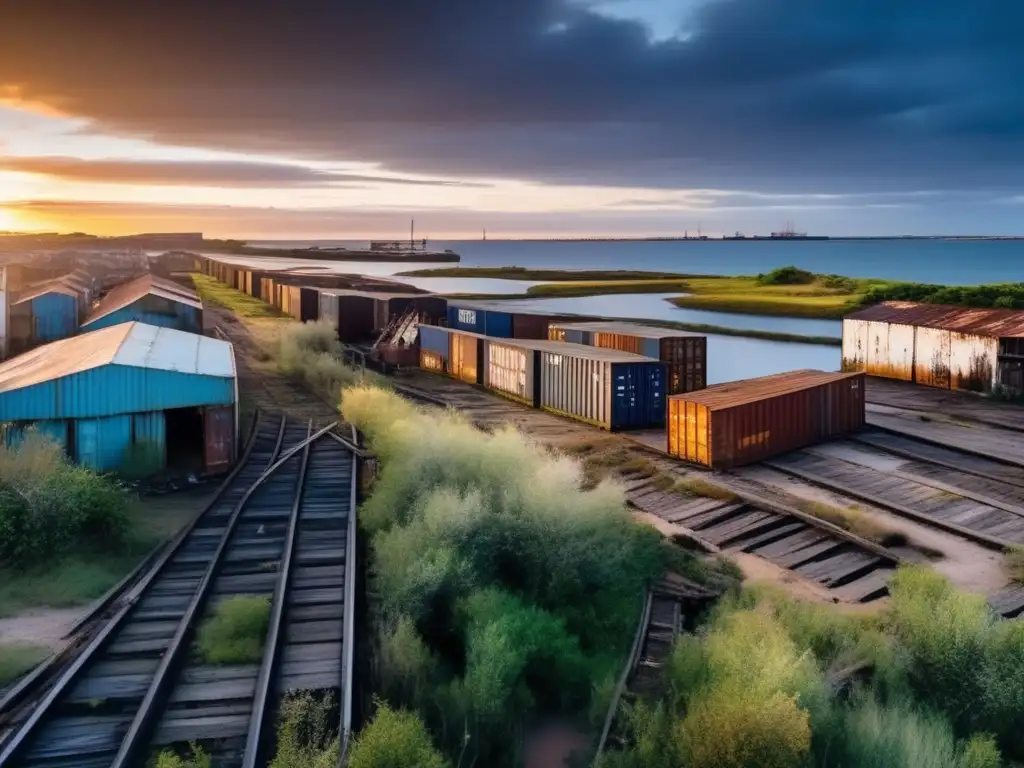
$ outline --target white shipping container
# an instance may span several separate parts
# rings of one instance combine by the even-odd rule
[[[487,388],[493,389],[532,405],[534,401],[534,383],[535,379],[534,360],[534,351],[511,345],[491,341],[486,345],[485,384]]]
[[[868,333],[868,322],[863,320],[847,318],[843,320],[842,341],[842,370],[847,371],[864,371],[867,367]]]
[[[541,407],[572,415],[583,420],[607,427],[612,424],[611,397],[611,361],[598,359],[575,357],[547,352],[541,352]]]

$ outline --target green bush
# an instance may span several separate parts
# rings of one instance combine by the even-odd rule
[[[69,463],[58,444],[29,428],[18,440],[3,439],[0,445],[0,562],[17,566],[51,561],[84,548],[112,551],[124,546],[129,530],[128,495],[119,483]]]
[[[424,726],[417,716],[409,712],[392,710],[386,703],[379,703],[373,719],[355,739],[349,751],[348,768],[449,768],[450,764],[434,746]]]
[[[191,743],[187,754],[183,756],[171,750],[164,750],[159,753],[155,761],[155,768],[212,768],[212,757],[197,744]]]
[[[865,292],[861,300],[866,305],[886,301],[910,301],[943,304],[951,304],[983,308],[1016,308],[1024,305],[1024,283],[1011,283],[968,286],[949,286],[903,282],[887,282],[874,285]]]
[[[0,689],[22,676],[46,658],[49,654],[49,650],[43,647],[23,644],[0,644]]]
[[[590,491],[581,491],[582,468],[577,460],[546,452],[511,429],[485,435],[455,415],[426,413],[384,391],[365,387],[346,391],[341,406],[346,419],[365,431],[383,466],[372,496],[364,505],[360,519],[372,535],[372,560],[385,623],[384,658],[393,658],[398,648],[408,649],[409,661],[384,672],[387,689],[398,704],[417,707],[452,758],[466,750],[466,759],[506,766],[514,761],[524,724],[531,715],[555,712],[586,714],[598,683],[616,676],[632,637],[645,583],[661,572],[669,557],[659,534],[630,520],[619,485],[603,484]]]
[[[271,606],[268,598],[257,596],[235,596],[224,600],[218,605],[213,616],[206,620],[198,632],[198,648],[204,660],[211,664],[242,664],[259,662],[262,658],[262,651],[269,623]]]
[[[277,732],[277,752],[269,768],[336,768],[339,762],[340,742],[336,728],[332,723],[338,710],[332,697],[319,697],[307,692],[286,696],[282,703]]]
[[[816,277],[813,273],[793,266],[785,266],[757,276],[757,282],[763,285],[788,285],[809,284],[814,282]]]

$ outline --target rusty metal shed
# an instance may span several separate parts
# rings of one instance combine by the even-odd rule
[[[862,371],[872,375],[903,380],[933,387],[981,392],[990,392],[999,387],[1019,390],[1021,385],[1021,364],[1024,359],[1024,310],[973,308],[892,300],[846,315],[843,321],[843,370]]]

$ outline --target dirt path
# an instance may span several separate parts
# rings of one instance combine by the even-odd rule
[[[42,646],[55,651],[64,645],[63,637],[87,610],[87,606],[59,609],[42,608],[31,610],[14,617],[0,619],[0,646],[9,645],[27,645]]]

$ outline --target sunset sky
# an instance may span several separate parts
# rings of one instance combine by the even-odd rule
[[[765,232],[793,221],[799,229],[822,234],[1024,234],[1024,45],[1024,4],[979,0],[603,0],[345,0],[128,2],[124,0],[13,1],[0,6],[0,229],[82,230],[99,234],[184,230],[251,239],[365,238],[402,235],[415,215],[418,232],[436,238],[489,235],[680,234],[685,230]]]

